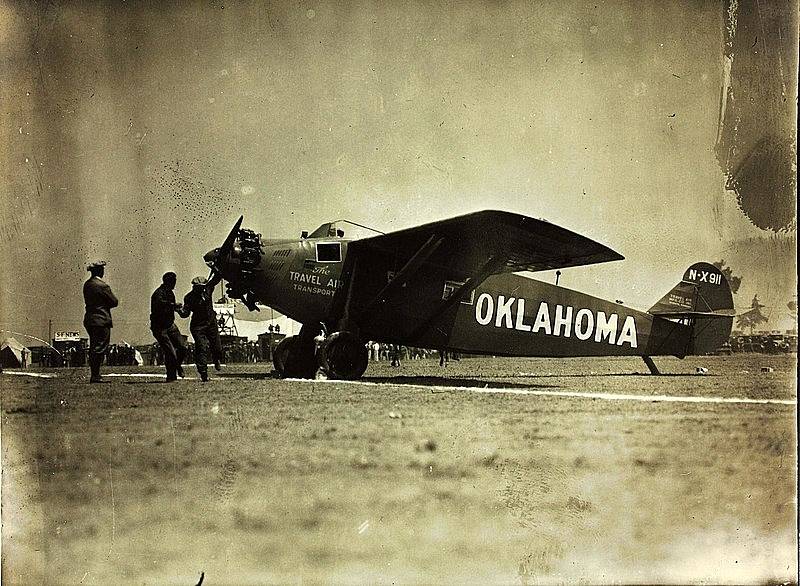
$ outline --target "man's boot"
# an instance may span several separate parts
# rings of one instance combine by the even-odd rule
[[[98,383],[103,382],[100,373],[100,369],[102,357],[94,354],[91,354],[89,358],[91,375],[90,383]]]

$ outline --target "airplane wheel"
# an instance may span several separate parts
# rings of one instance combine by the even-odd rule
[[[354,380],[360,378],[366,370],[368,363],[368,351],[365,345],[355,334],[345,331],[334,333],[325,340],[320,349],[318,356],[320,364],[330,378],[345,380]]]
[[[291,336],[283,339],[274,349],[273,363],[276,371],[281,378],[314,378],[317,366],[314,360],[313,347],[304,347],[299,336]]]
[[[295,336],[291,336],[283,339],[279,343],[273,350],[273,365],[278,375],[283,378],[286,370],[286,366],[291,348],[296,342],[297,340]]]

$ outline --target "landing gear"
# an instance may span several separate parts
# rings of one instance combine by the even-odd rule
[[[278,375],[282,378],[314,378],[318,369],[322,369],[329,379],[352,380],[360,378],[364,373],[368,365],[368,351],[365,345],[355,333],[348,331],[340,331],[326,337],[323,330],[315,329],[304,326],[299,335],[285,338],[275,348],[273,354],[273,364]]]
[[[275,348],[273,355],[273,364],[278,375],[282,378],[314,378],[317,367],[314,351],[313,339],[309,342],[304,340],[302,335],[284,338]]]
[[[661,374],[651,357],[646,355],[642,357],[645,363],[648,367],[652,375],[659,375]]]
[[[317,357],[319,364],[330,378],[344,380],[356,380],[364,374],[368,365],[368,351],[365,345],[354,333],[346,331],[339,331],[326,338],[320,347]]]
[[[284,377],[291,347],[296,341],[296,337],[293,336],[287,337],[280,341],[278,345],[274,348],[272,357],[275,370],[280,377]]]

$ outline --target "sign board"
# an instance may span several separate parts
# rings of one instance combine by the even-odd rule
[[[223,315],[229,315],[233,316],[235,312],[235,304],[231,303],[214,303],[213,308],[215,312],[218,316]]]
[[[54,341],[80,341],[80,333],[73,331],[56,331],[54,337]]]

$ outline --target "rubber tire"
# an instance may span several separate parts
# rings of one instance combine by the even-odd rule
[[[276,346],[273,362],[276,371],[281,378],[295,378],[314,379],[317,367],[313,343],[303,343],[302,336],[291,336],[283,340]]]
[[[273,363],[275,370],[279,377],[283,378],[285,375],[287,363],[291,352],[292,346],[296,344],[297,340],[297,336],[289,336],[280,341],[273,351]]]
[[[320,348],[318,356],[319,362],[329,378],[343,380],[355,380],[361,377],[367,369],[369,356],[365,345],[353,332],[342,331],[334,333],[327,338]]]

